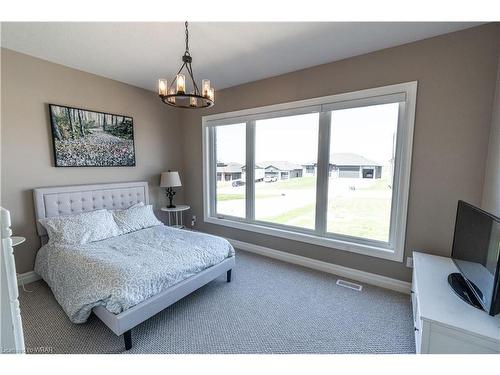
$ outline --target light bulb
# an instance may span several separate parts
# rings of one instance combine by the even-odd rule
[[[174,88],[172,86],[169,91],[169,95],[175,95],[176,93]],[[175,103],[175,97],[169,97],[167,100],[172,103]]]
[[[178,93],[182,93],[183,95],[186,91],[185,81],[185,77],[184,74],[177,74],[176,81],[177,94]]]
[[[197,98],[195,97],[190,97],[190,106],[193,107],[197,107]],[[194,95],[194,92],[192,92],[190,93]]]
[[[210,88],[208,95],[208,99],[210,99],[213,103],[214,101],[214,88]]]
[[[210,80],[205,79],[203,80],[202,81],[202,96],[207,97],[208,97],[210,89]]]
[[[168,86],[167,81],[166,79],[159,79],[158,86],[158,93],[160,96],[164,96],[167,95]]]

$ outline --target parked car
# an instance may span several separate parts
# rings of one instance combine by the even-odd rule
[[[272,182],[276,182],[277,181],[277,177],[275,176],[267,176],[264,178],[264,182],[268,183]]]
[[[235,187],[244,186],[245,184],[245,182],[243,180],[239,179],[237,180],[235,180],[232,182],[232,186]]]

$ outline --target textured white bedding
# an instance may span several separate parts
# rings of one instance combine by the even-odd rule
[[[35,270],[47,283],[51,288],[55,297],[73,323],[84,323],[89,316],[93,307],[101,304],[109,311],[116,314],[124,311],[185,279],[234,255],[234,249],[226,239],[210,235],[172,228],[161,225],[103,240],[79,245],[67,245],[50,243],[42,247],[38,252],[35,264]]]

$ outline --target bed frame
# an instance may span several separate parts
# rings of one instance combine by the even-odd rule
[[[87,212],[99,209],[125,209],[138,202],[149,204],[149,191],[147,182],[126,182],[121,183],[67,186],[40,188],[34,189],[34,199],[37,230],[43,244],[48,240],[47,233],[44,227],[39,223],[39,219]],[[164,291],[119,314],[113,314],[102,306],[98,306],[93,309],[94,314],[117,335],[124,335],[125,349],[128,350],[132,348],[132,337],[131,332],[133,328],[204,285],[225,273],[227,282],[231,282],[231,271],[235,263],[234,255],[220,263],[176,284]]]

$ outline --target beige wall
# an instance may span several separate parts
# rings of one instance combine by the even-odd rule
[[[34,257],[40,245],[36,234],[32,192],[34,187],[144,180],[150,182],[152,200],[158,205],[165,200],[158,186],[160,172],[169,169],[179,169],[181,164],[181,148],[178,137],[180,131],[179,112],[167,107],[158,100],[155,93],[115,81],[31,57],[8,50],[1,49],[1,107],[1,157],[1,205],[11,211],[13,233],[27,237],[27,242],[15,248],[15,254],[18,272],[25,272],[33,269]],[[119,114],[125,114],[134,117],[136,157],[136,167],[94,168],[54,168],[47,102]],[[175,198],[182,202],[182,194]]]
[[[198,217],[198,229],[212,233],[292,253],[404,280],[410,280],[410,271],[403,264],[347,252],[205,223],[202,219],[202,160],[201,115],[237,110],[345,92],[415,80],[419,81],[405,255],[409,256],[414,249],[446,256],[450,254],[457,199],[463,199],[477,205],[481,202],[485,164],[500,44],[500,24],[491,24],[479,27],[344,60],[222,90],[216,94],[216,107],[202,112],[185,112],[183,119],[185,187],[186,200]]]
[[[488,149],[488,153],[482,200],[482,205],[483,209],[500,217],[500,59],[499,61],[496,85],[496,91],[493,106],[490,134]]]

